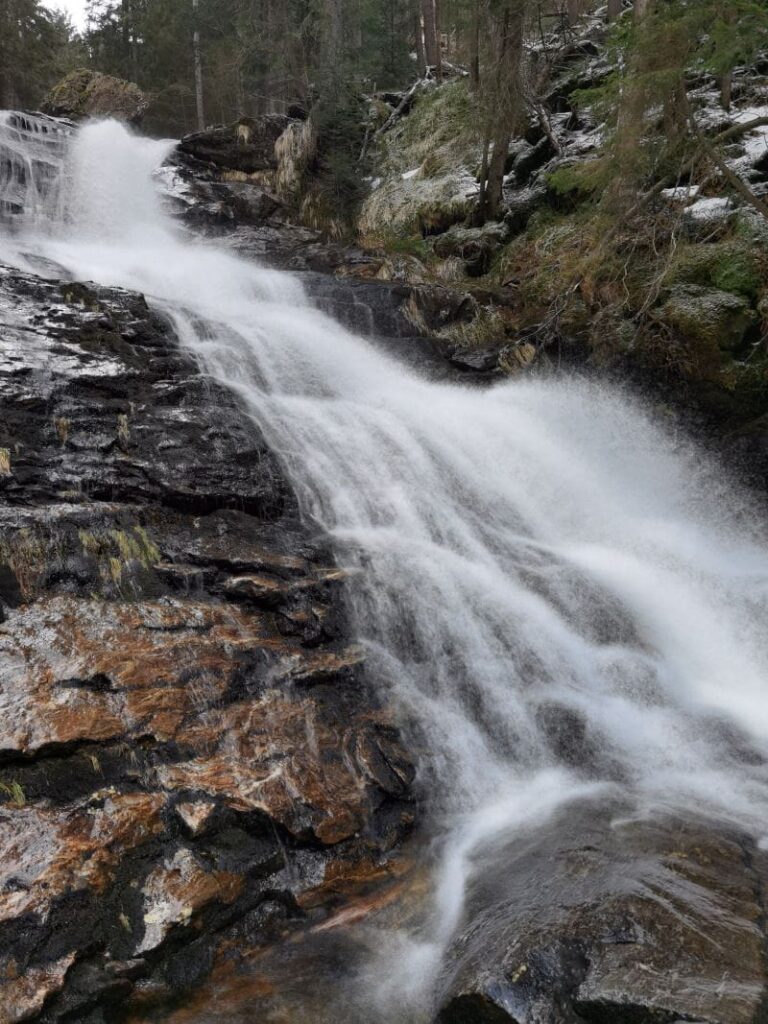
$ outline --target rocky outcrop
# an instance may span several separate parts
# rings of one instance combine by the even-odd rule
[[[180,143],[181,152],[204,163],[213,165],[220,170],[241,172],[248,175],[260,172],[274,171],[277,166],[275,144],[291,122],[286,115],[265,115],[258,118],[242,118],[233,124],[211,128],[186,136]]]
[[[692,821],[627,822],[619,826],[610,823],[610,812],[585,806],[561,814],[545,831],[491,850],[484,870],[479,870],[469,896],[468,923],[453,943],[444,974],[440,1024],[522,1024],[529,1021],[653,1024],[694,1021],[704,1024],[750,1024],[763,1019],[766,995],[765,881],[768,859],[749,838]]]
[[[748,330],[758,323],[758,315],[745,296],[692,284],[674,288],[660,311],[660,318],[683,336],[699,343],[705,350],[705,355],[716,357],[720,351],[729,352],[738,351],[743,345]]]
[[[149,99],[135,84],[98,72],[85,69],[78,69],[70,73],[53,88],[43,104],[43,112],[53,116],[70,118],[76,120],[91,117],[108,117],[135,124],[141,121],[149,106]]]
[[[323,539],[300,522],[295,499],[278,462],[230,393],[199,377],[196,366],[178,349],[170,327],[138,295],[46,280],[0,267],[0,389],[4,413],[0,430],[0,641],[6,714],[0,736],[0,1016],[4,1021],[116,1020],[116,1006],[151,997],[153,1007],[187,993],[207,975],[217,953],[244,927],[255,945],[272,937],[274,921],[286,932],[322,922],[368,874],[385,884],[415,817],[410,795],[414,769],[385,708],[375,700],[366,680],[363,655],[348,632],[342,598],[346,579]]]

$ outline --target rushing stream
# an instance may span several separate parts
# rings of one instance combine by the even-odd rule
[[[487,390],[429,382],[313,308],[298,278],[239,260],[209,243],[189,241],[164,212],[152,177],[169,146],[135,137],[113,122],[93,124],[73,135],[67,153],[53,159],[38,126],[14,127],[6,119],[0,139],[19,159],[0,162],[0,201],[13,206],[22,229],[0,236],[0,260],[38,270],[41,255],[80,279],[137,290],[173,318],[182,343],[193,351],[203,370],[234,389],[289,469],[307,515],[315,517],[333,537],[341,564],[361,569],[349,597],[373,677],[417,729],[430,800],[437,864],[432,905],[419,933],[381,944],[395,958],[381,968],[384,1002],[418,1006],[428,995],[441,955],[461,921],[465,888],[478,854],[496,837],[536,827],[573,800],[611,798],[629,815],[690,813],[733,822],[761,837],[768,811],[764,755],[768,753],[768,553],[756,519],[719,468],[683,440],[669,436],[632,398],[611,387],[563,377],[506,382]],[[60,159],[61,189],[44,175]]]

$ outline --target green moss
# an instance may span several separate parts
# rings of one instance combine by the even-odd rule
[[[413,235],[401,236],[391,232],[380,235],[380,247],[385,253],[396,255],[412,256],[423,261],[428,260],[433,254],[430,246],[421,235]]]
[[[560,166],[548,176],[548,183],[553,190],[560,195],[571,195],[575,193],[585,195],[591,195],[604,189],[610,180],[611,172],[606,161],[599,158],[593,160],[576,162]]]
[[[148,568],[161,560],[161,554],[159,550],[150,539],[143,527],[136,526],[130,532],[122,531],[110,531],[109,536],[120,557],[124,563],[136,561]]]
[[[715,380],[726,383],[722,372],[734,363],[731,353],[739,351],[743,346],[746,333],[756,322],[758,316],[745,298],[732,293],[694,285],[679,285],[674,288],[658,312],[659,319],[687,342],[689,373],[693,378]]]
[[[745,240],[737,237],[724,241],[710,244],[684,245],[679,248],[666,277],[667,284],[684,283],[698,285],[736,294],[754,300],[765,285],[765,274],[759,252]]]

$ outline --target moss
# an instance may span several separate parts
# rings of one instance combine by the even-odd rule
[[[109,536],[116,547],[119,554],[124,562],[136,561],[148,568],[161,560],[161,553],[149,538],[144,528],[136,526],[131,532],[123,531],[110,531]]]
[[[130,441],[130,426],[129,417],[125,414],[119,414],[117,420],[117,435],[120,442],[125,447]]]
[[[667,284],[687,283],[734,293],[755,300],[766,281],[765,257],[745,239],[735,237],[728,240],[710,244],[682,245],[677,252],[666,277]]]
[[[57,417],[54,422],[55,429],[62,446],[65,447],[68,441],[72,425],[71,421],[67,418],[63,417]]]
[[[611,176],[611,171],[604,160],[598,158],[588,161],[580,161],[562,165],[549,175],[547,179],[551,188],[559,195],[570,195],[574,193],[585,195],[591,195],[603,190],[609,183]]]
[[[424,262],[428,260],[433,254],[432,249],[428,243],[420,234],[401,236],[393,232],[385,232],[380,237],[380,247],[386,254],[412,256]]]
[[[162,554],[142,526],[135,526],[128,530],[110,530],[97,534],[80,529],[78,536],[83,550],[97,560],[99,574],[106,594],[111,593],[116,586],[123,598],[121,587],[129,570],[131,577],[135,577],[137,568],[142,574],[152,569],[162,558]]]

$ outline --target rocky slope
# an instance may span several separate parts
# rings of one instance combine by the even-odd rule
[[[112,1021],[124,1001],[160,1003],[189,988],[209,971],[217,949],[244,932],[252,941],[329,917],[339,904],[398,873],[389,862],[413,825],[412,766],[387,711],[373,697],[344,617],[343,576],[323,538],[299,519],[295,499],[277,462],[234,399],[200,374],[141,296],[38,278],[0,267],[0,468],[0,584],[4,719],[0,765],[1,923],[0,1020]]]
[[[669,411],[708,436],[763,489],[768,481],[766,422],[768,395],[766,221],[714,173],[697,183],[659,189],[635,216],[619,221],[601,204],[602,190],[590,183],[601,158],[606,126],[582,98],[586,89],[600,87],[611,72],[603,19],[588,18],[577,34],[542,42],[553,70],[541,110],[532,114],[508,155],[502,221],[473,227],[480,151],[468,78],[457,68],[442,85],[429,77],[402,94],[384,93],[371,99],[369,192],[353,230],[356,246],[328,243],[306,218],[317,143],[310,124],[292,118],[272,118],[261,128],[248,121],[185,139],[175,171],[168,170],[168,185],[197,229],[227,234],[232,245],[286,267],[330,272],[339,278],[387,283],[416,336],[428,337],[455,369],[490,377],[547,372],[563,364],[632,382]],[[768,115],[766,82],[754,67],[736,71],[731,110],[721,107],[716,81],[703,75],[689,94],[699,128],[710,135],[733,130],[727,161],[759,197],[767,188],[766,128],[737,129]]]

